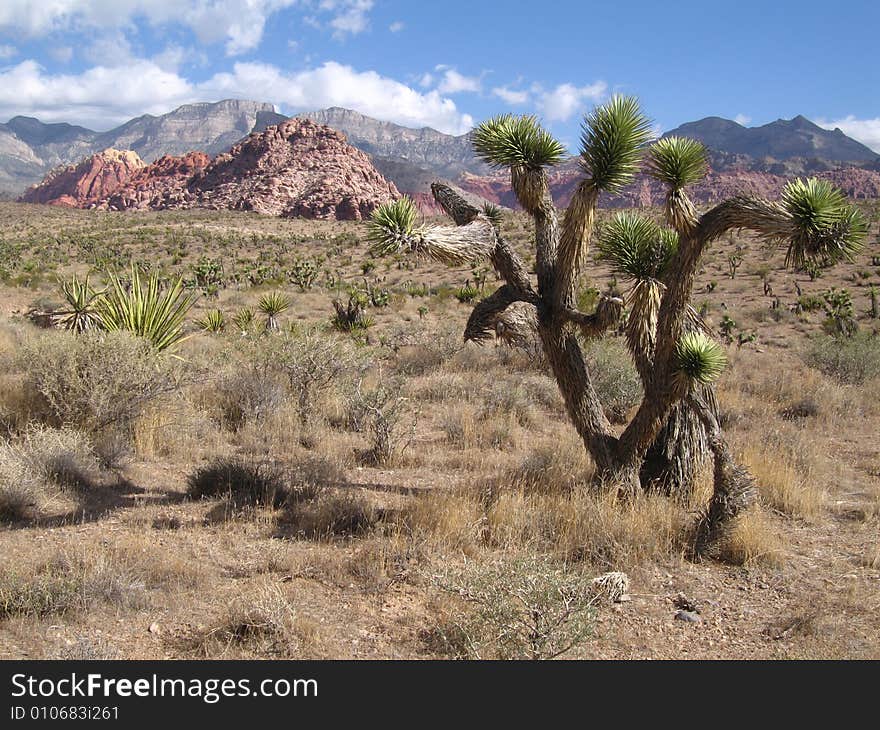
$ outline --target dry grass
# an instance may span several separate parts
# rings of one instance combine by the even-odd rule
[[[733,565],[779,567],[784,561],[784,547],[775,529],[769,522],[767,516],[758,509],[752,509],[739,517],[725,539],[719,550],[719,558]]]
[[[821,511],[825,500],[824,491],[810,472],[789,455],[771,448],[766,443],[758,444],[751,443],[743,448],[741,454],[742,461],[756,478],[761,498],[766,505],[787,515],[807,519],[814,519]]]

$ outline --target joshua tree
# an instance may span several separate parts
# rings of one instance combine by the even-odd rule
[[[510,170],[512,187],[522,208],[535,220],[536,287],[522,261],[502,237],[495,223],[443,184],[432,185],[433,196],[458,227],[417,225],[415,205],[406,197],[377,209],[370,224],[374,256],[408,250],[453,265],[465,265],[487,257],[505,283],[473,308],[464,338],[478,342],[491,338],[499,318],[515,302],[533,308],[544,353],[563,396],[569,416],[594,461],[598,478],[618,484],[624,493],[635,493],[642,485],[640,474],[648,452],[679,403],[685,403],[702,425],[715,463],[715,493],[697,532],[697,550],[704,550],[715,542],[725,524],[753,500],[753,481],[732,459],[711,406],[706,400],[707,387],[720,375],[725,363],[723,350],[695,322],[689,300],[702,254],[713,241],[736,229],[750,229],[763,239],[787,245],[786,263],[801,267],[805,261],[850,258],[859,249],[866,225],[857,210],[847,205],[843,195],[823,180],[796,181],[787,185],[780,203],[749,196],[734,197],[699,215],[685,188],[702,177],[706,169],[706,150],[695,140],[664,138],[647,148],[646,171],[668,187],[663,217],[679,240],[659,274],[656,326],[639,325],[654,334],[649,368],[644,368],[644,399],[620,436],[614,433],[595,390],[575,330],[587,338],[597,338],[621,319],[623,300],[603,295],[592,315],[574,307],[576,283],[592,234],[599,194],[619,191],[637,172],[649,142],[650,125],[634,98],[616,97],[585,118],[579,159],[583,175],[563,216],[558,215],[549,190],[546,169],[564,159],[565,149],[531,117],[498,116],[480,125],[473,134],[474,151],[487,163]]]

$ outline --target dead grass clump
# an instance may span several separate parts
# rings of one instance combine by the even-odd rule
[[[93,484],[98,472],[97,462],[84,435],[71,429],[54,429],[41,426],[30,426],[16,438],[0,446],[0,520],[22,520],[36,517],[60,492],[65,491],[75,496],[88,490]]]
[[[744,566],[761,565],[771,567],[776,567],[782,564],[784,555],[783,546],[777,534],[769,523],[766,516],[758,509],[751,509],[737,519],[719,545],[718,558],[726,563]]]
[[[280,525],[284,534],[312,539],[323,540],[361,535],[370,531],[381,520],[381,513],[362,493],[344,489],[342,490],[324,490],[316,499],[289,503],[287,511]]]
[[[283,471],[277,464],[269,462],[254,463],[240,458],[219,457],[199,468],[187,477],[187,495],[193,499],[215,498],[220,497],[228,499],[235,507],[254,506],[258,505],[280,507],[288,497],[290,490]]]
[[[824,494],[809,471],[792,456],[765,442],[760,444],[750,443],[743,448],[741,459],[756,479],[761,499],[766,505],[788,515],[808,519],[816,517],[820,512],[824,502]]]
[[[297,612],[276,582],[264,581],[255,588],[231,601],[227,610],[210,626],[193,630],[177,641],[185,650],[210,658],[221,658],[228,655],[244,652],[248,655],[281,657],[300,656],[314,651],[320,641],[315,623],[299,618]]]
[[[235,372],[223,378],[213,387],[210,396],[203,394],[203,399],[210,398],[219,413],[221,427],[234,432],[239,430],[246,424],[260,421],[280,409],[287,399],[286,387],[275,375],[253,368],[247,371]]]
[[[485,518],[484,509],[478,494],[472,490],[441,490],[437,489],[417,496],[398,516],[397,529],[416,544],[425,544],[440,554],[461,554],[472,556],[478,553]]]
[[[499,481],[502,488],[510,488],[540,493],[557,493],[568,492],[579,486],[587,485],[592,477],[592,467],[581,444],[568,440],[540,444],[522,458],[518,464],[505,472]]]
[[[663,561],[683,555],[690,520],[683,507],[660,495],[642,495],[628,503],[621,504],[613,491],[601,492],[580,489],[569,493],[530,493],[520,490],[501,492],[486,512],[486,544],[503,549],[529,548],[556,554],[565,561],[584,561],[602,570],[623,570],[652,561]]]

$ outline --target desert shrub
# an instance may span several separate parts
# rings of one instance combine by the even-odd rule
[[[858,333],[851,337],[818,336],[813,338],[803,353],[803,358],[807,364],[820,370],[824,373],[833,377],[840,382],[858,384],[876,377],[880,374],[880,337],[866,333]]]
[[[430,647],[455,658],[470,659],[554,659],[568,653],[586,640],[592,632],[595,597],[591,581],[579,572],[540,556],[515,556],[497,560],[485,565],[472,563],[434,578],[434,585],[454,597],[454,602],[426,636]]]
[[[221,378],[217,383],[213,394],[216,404],[219,408],[223,426],[233,431],[237,431],[247,423],[262,419],[282,406],[287,398],[286,386],[276,375],[257,368],[251,367],[243,371],[238,371]]]
[[[346,476],[345,472],[338,462],[328,457],[319,455],[310,455],[297,459],[287,470],[287,476],[290,489],[287,503],[294,503],[308,501],[318,498],[326,487],[338,487],[346,482]]]
[[[397,372],[407,375],[421,375],[434,371],[456,354],[464,345],[459,328],[448,324],[441,325],[437,330],[428,331],[418,324],[398,326],[380,339],[380,343],[395,354],[395,364]]]
[[[77,336],[67,333],[46,333],[25,341],[17,357],[17,366],[26,372],[24,386],[33,396],[30,400],[38,406],[30,416],[53,426],[69,426],[90,434],[100,457],[105,446],[129,441],[134,420],[152,403],[162,396],[179,390],[183,377],[181,362],[158,355],[147,341],[124,333],[87,333]]]
[[[347,397],[347,419],[352,430],[367,433],[370,440],[370,447],[360,452],[358,456],[362,463],[372,465],[386,465],[396,456],[406,450],[413,438],[418,415],[411,411],[407,398],[400,395],[404,383],[396,378],[381,382],[371,389],[364,389],[360,383]]]
[[[68,429],[54,429],[38,426],[30,426],[20,437],[0,445],[0,520],[19,520],[36,515],[53,492],[60,489],[83,490],[89,487],[97,471],[97,464],[88,442],[81,433]]]
[[[614,423],[626,423],[628,411],[638,404],[643,396],[642,384],[628,351],[620,338],[605,338],[590,341],[586,344],[585,353],[590,370],[593,385],[605,409],[607,418]]]
[[[362,370],[367,354],[350,343],[331,334],[315,330],[307,331],[283,333],[253,344],[245,354],[257,372],[283,378],[294,397],[300,422],[305,426],[313,417],[318,395],[345,377],[353,376]]]
[[[527,391],[518,382],[498,379],[493,381],[485,391],[483,408],[479,418],[486,420],[498,415],[509,414],[513,416],[520,425],[526,427],[532,423],[532,405]]]
[[[282,505],[287,498],[290,491],[284,472],[277,464],[267,462],[253,463],[244,459],[220,457],[197,469],[187,477],[187,495],[193,499],[224,497],[228,499],[236,506],[265,505],[278,507]]]
[[[512,487],[524,489],[530,492],[560,493],[569,491],[580,485],[586,484],[591,477],[589,463],[582,449],[571,443],[556,443],[539,445],[523,456],[517,464],[503,472],[502,481],[506,488]]]

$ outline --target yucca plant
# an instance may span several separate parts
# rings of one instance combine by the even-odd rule
[[[289,298],[280,292],[275,291],[264,295],[260,300],[258,306],[259,310],[266,316],[265,328],[267,332],[277,332],[279,329],[278,316],[289,308],[290,302]]]
[[[253,310],[249,308],[243,308],[234,315],[232,320],[234,325],[243,336],[251,333],[254,327],[256,318]]]
[[[68,307],[55,313],[60,317],[58,322],[65,330],[81,333],[100,328],[102,324],[99,309],[99,301],[104,295],[104,291],[95,291],[90,285],[88,273],[82,281],[74,274],[71,278],[60,282],[61,293]]]
[[[159,351],[172,348],[185,339],[183,327],[186,316],[196,299],[196,295],[186,291],[181,277],[163,284],[158,273],[154,271],[145,282],[136,266],[132,265],[127,282],[115,273],[109,273],[109,285],[105,295],[98,300],[96,304],[103,328],[108,331],[127,331],[146,339]]]
[[[200,319],[196,321],[196,325],[203,331],[215,334],[219,334],[224,330],[226,323],[225,317],[222,311],[218,309],[213,309],[206,312]]]
[[[507,311],[531,312],[520,320],[537,331],[544,354],[565,401],[567,411],[595,465],[599,481],[616,484],[624,496],[651,485],[640,477],[650,450],[676,413],[689,412],[690,423],[698,422],[715,463],[715,492],[698,531],[697,551],[709,551],[721,529],[754,499],[753,481],[735,462],[722,436],[712,400],[711,384],[723,365],[723,351],[711,339],[690,304],[695,275],[707,245],[740,227],[788,247],[790,264],[814,256],[830,262],[853,255],[865,231],[860,214],[823,183],[794,183],[779,203],[748,196],[733,197],[700,214],[685,190],[706,172],[705,151],[699,142],[672,137],[649,146],[651,125],[632,97],[615,97],[586,116],[579,153],[582,176],[561,221],[550,192],[546,169],[562,160],[564,150],[533,117],[497,117],[477,126],[473,133],[474,150],[484,162],[510,170],[511,185],[521,206],[534,219],[535,282],[526,265],[505,240],[493,217],[471,205],[447,185],[432,184],[433,197],[454,221],[455,227],[418,225],[413,204],[405,198],[377,209],[368,229],[374,255],[412,252],[457,265],[488,258],[504,283],[492,294],[475,304],[465,330],[465,338],[480,343],[512,327]],[[601,193],[618,191],[632,180],[648,155],[646,171],[666,187],[665,229],[638,219],[617,219],[616,241],[609,239],[604,251],[620,274],[634,282],[628,301],[644,313],[629,338],[646,357],[643,369],[644,399],[621,434],[611,427],[595,388],[577,336],[596,338],[619,324],[625,302],[613,295],[601,295],[592,314],[578,309],[575,302],[580,267],[594,232],[596,210]]]

